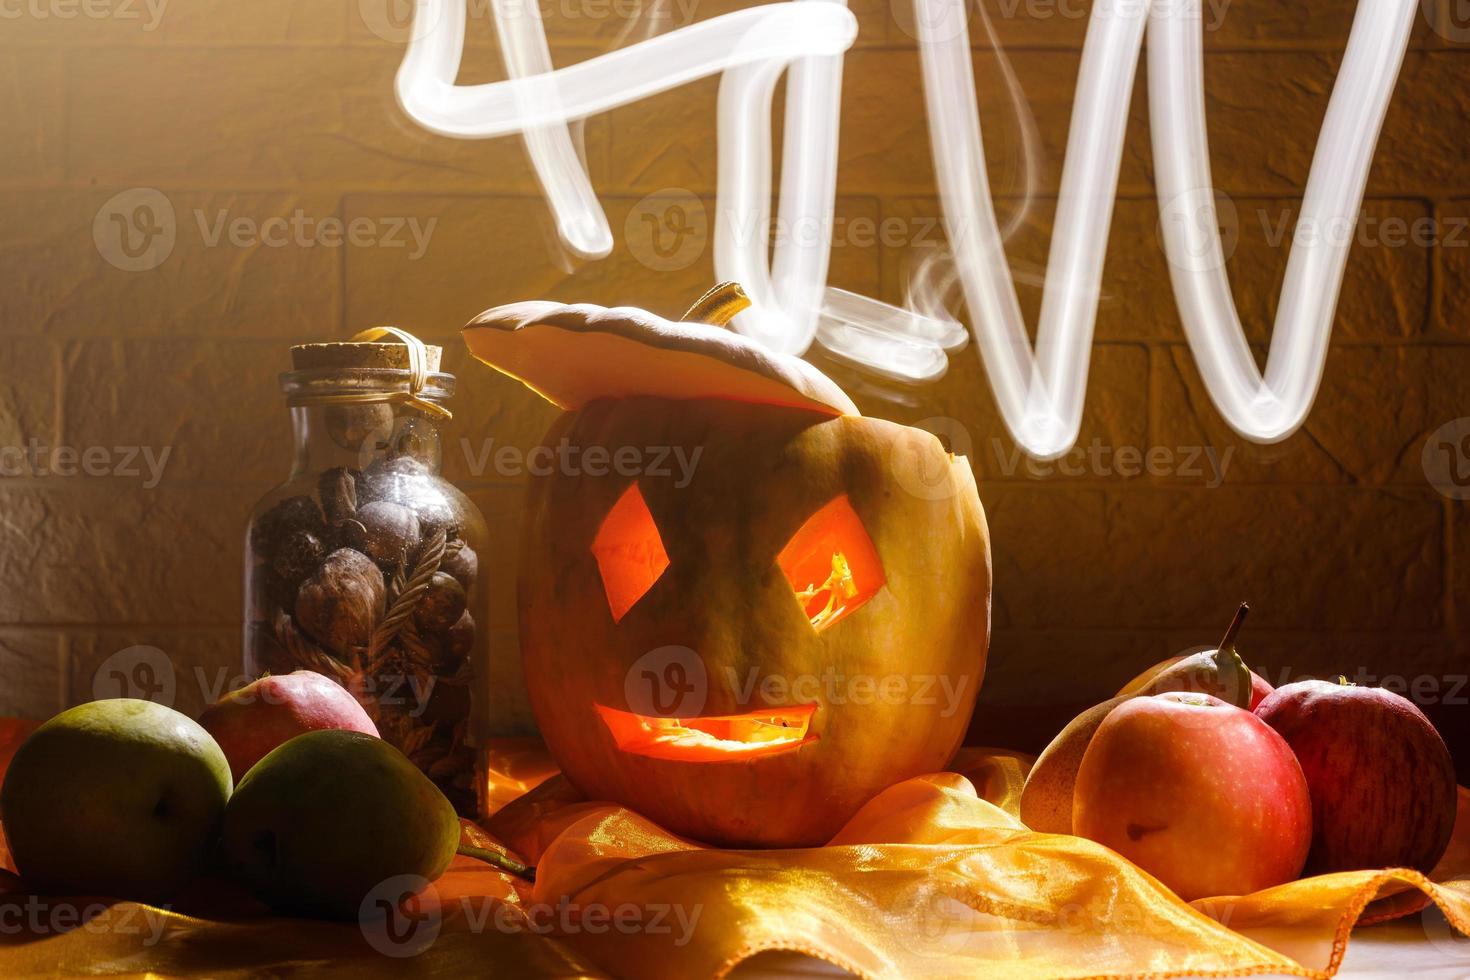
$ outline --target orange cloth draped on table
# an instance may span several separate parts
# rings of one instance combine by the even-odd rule
[[[503,805],[482,828],[466,825],[466,834],[482,847],[502,844],[539,865],[534,888],[463,857],[393,925],[371,928],[275,918],[224,882],[204,881],[169,912],[122,901],[28,898],[18,878],[0,872],[0,975],[237,975],[298,971],[363,976],[418,972],[448,975],[718,977],[760,950],[797,950],[871,977],[970,976],[1017,978],[1223,976],[1259,972],[1328,977],[1336,969],[1353,923],[1419,912],[1431,899],[1443,911],[1425,913],[1426,941],[1450,936],[1444,920],[1470,930],[1470,881],[1439,884],[1407,871],[1345,873],[1309,879],[1250,895],[1183,903],[1141,870],[1091,841],[1027,831],[1013,815],[1027,760],[1011,753],[966,749],[951,772],[910,780],[879,794],[826,847],[782,852],[707,849],[675,837],[624,808],[579,801],[533,741],[515,740],[496,745],[492,799]],[[1437,879],[1470,870],[1470,821],[1462,819]],[[15,723],[0,723],[0,764],[10,756],[22,733]],[[98,916],[83,925],[56,915],[67,908]],[[1470,795],[1461,790],[1461,816],[1470,816]]]

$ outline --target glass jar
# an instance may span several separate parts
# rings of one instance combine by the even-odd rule
[[[488,593],[478,563],[488,544],[484,518],[469,499],[440,476],[441,453],[439,425],[456,382],[439,369],[442,348],[424,346],[409,335],[392,331],[407,342],[310,344],[292,348],[293,371],[280,376],[294,428],[294,462],[289,479],[262,498],[251,513],[246,550],[244,664],[247,677],[309,669],[331,677],[358,696],[384,738],[399,748],[442,789],[463,815],[477,811],[475,744],[484,728],[474,709],[474,678],[487,676]]]

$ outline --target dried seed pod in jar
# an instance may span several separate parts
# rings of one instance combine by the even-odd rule
[[[420,543],[420,530],[417,517],[412,509],[404,505],[384,500],[376,500],[359,508],[357,518],[366,532],[365,551],[368,556],[391,569],[410,560]]]
[[[295,603],[295,620],[310,637],[341,659],[348,659],[353,651],[368,646],[374,628],[384,612],[386,589],[384,578],[376,564],[364,555],[351,549],[339,549],[328,556],[319,568],[300,588]]]
[[[448,538],[456,538],[462,531],[462,526],[457,509],[449,499],[436,491],[429,491],[418,494],[409,504],[418,518],[422,535],[426,540],[442,529]]]
[[[443,482],[435,474],[434,467],[415,455],[403,454],[375,461],[364,472],[364,494],[368,499],[392,501],[411,508],[418,518],[422,538],[428,539],[441,529],[445,530],[447,537],[454,538],[462,533],[461,505],[445,493]]]
[[[432,668],[442,677],[453,677],[458,674],[473,648],[475,636],[475,620],[467,609],[452,626],[437,637],[435,646],[436,656]]]
[[[315,500],[304,494],[283,499],[257,518],[252,525],[250,535],[251,550],[258,556],[269,559],[278,549],[286,537],[298,530],[320,535],[325,525],[322,513]]]
[[[336,522],[330,530],[328,536],[333,548],[348,548],[365,553],[368,537],[366,528],[360,521],[353,519],[347,519]]]
[[[269,564],[260,564],[252,569],[250,577],[251,591],[257,598],[257,604],[262,597],[267,605],[263,607],[258,606],[257,621],[266,622],[278,611],[283,611],[288,614],[293,613],[300,581],[291,582],[285,580],[275,573]]]
[[[346,467],[334,467],[323,472],[318,480],[318,491],[324,516],[329,524],[335,525],[344,520],[355,518],[359,499],[359,484],[363,478],[360,471]]]
[[[466,611],[466,594],[463,587],[452,575],[440,570],[432,576],[426,590],[414,608],[413,619],[420,632],[426,634],[440,634],[450,629]]]
[[[367,500],[378,501],[408,502],[415,498],[432,474],[430,467],[417,458],[407,455],[397,455],[374,460],[363,472],[363,490]]]
[[[440,570],[453,576],[461,585],[467,591],[473,588],[478,574],[478,556],[474,549],[461,540],[456,546],[448,550],[440,566]]]
[[[370,440],[374,443],[385,443],[392,433],[394,422],[393,407],[389,404],[374,401],[374,403],[334,405],[328,406],[325,415],[326,428],[330,439],[340,448],[351,451],[361,451]]]
[[[284,536],[274,551],[269,554],[269,566],[272,573],[286,586],[293,590],[318,568],[327,552],[322,539],[314,532],[303,530],[295,530]]]

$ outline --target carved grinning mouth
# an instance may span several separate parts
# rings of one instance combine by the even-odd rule
[[[735,715],[677,718],[647,716],[597,705],[597,710],[622,752],[665,760],[692,762],[718,762],[741,761],[788,752],[817,739],[817,735],[808,730],[817,705],[809,704],[787,708],[771,709]]]

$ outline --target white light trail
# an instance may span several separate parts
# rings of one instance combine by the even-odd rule
[[[1271,443],[1290,436],[1306,420],[1320,383],[1351,238],[1326,232],[1356,226],[1376,145],[1411,32],[1415,0],[1360,0],[1316,146],[1279,300],[1264,380],[1257,368],[1242,331],[1229,286],[1216,222],[1205,228],[1195,216],[1215,213],[1205,122],[1199,0],[1174,1],[1152,15],[1149,33],[1149,93],[1157,190],[1174,292],[1188,340],[1208,391],[1225,420],[1244,437]]]
[[[1211,397],[1230,425],[1245,437],[1269,443],[1289,436],[1306,417],[1320,382],[1349,242],[1332,235],[1295,236],[1264,377],[1257,371],[1233,307],[1217,230],[1212,219],[1214,197],[1204,125],[1200,0],[1095,0],[1082,55],[1035,345],[1029,342],[996,218],[984,157],[964,0],[914,0],[932,148],[955,268],[920,267],[907,310],[825,286],[830,245],[822,236],[779,239],[768,265],[765,234],[771,194],[771,109],[776,82],[788,74],[780,206],[781,226],[831,228],[834,200],[842,55],[856,37],[856,22],[841,0],[790,0],[726,14],[554,71],[538,9],[523,0],[492,0],[509,80],[478,85],[455,85],[466,30],[464,0],[417,0],[414,30],[396,82],[400,105],[419,124],[444,135],[473,139],[522,133],[565,243],[584,257],[607,255],[614,241],[566,124],[719,72],[719,167],[714,250],[717,277],[742,281],[755,304],[735,325],[775,349],[801,354],[817,339],[837,356],[912,383],[939,377],[966,334],[939,299],[957,277],[1001,414],[1018,443],[1036,457],[1057,457],[1073,446],[1080,426],[1101,278],[1134,77],[1145,29],[1149,32],[1150,115],[1165,249],[1186,334]],[[1407,44],[1416,0],[1360,0],[1346,54],[1323,122],[1298,225],[1323,230],[1356,220],[1378,134]],[[1028,164],[1035,133],[1022,123]]]

